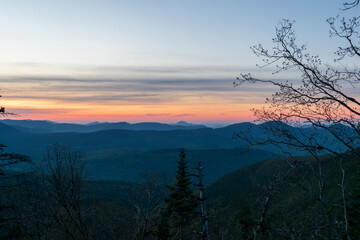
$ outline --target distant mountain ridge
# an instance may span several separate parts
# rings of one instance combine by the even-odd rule
[[[237,132],[246,132],[249,138],[263,138],[267,136],[264,127],[271,125],[271,122],[256,125],[252,123],[245,122],[231,125],[221,128],[172,129],[170,125],[154,123],[147,123],[131,124],[132,127],[136,126],[138,130],[120,129],[110,129],[91,132],[65,132],[49,133],[44,130],[46,124],[53,126],[58,125],[69,128],[72,124],[60,124],[42,121],[23,121],[32,126],[33,133],[23,126],[10,126],[0,122],[0,143],[7,146],[7,151],[24,154],[30,156],[34,163],[38,162],[43,156],[48,146],[55,143],[71,147],[71,149],[84,152],[89,159],[88,169],[95,178],[111,180],[135,180],[140,171],[159,171],[163,173],[168,173],[175,169],[179,149],[184,148],[189,154],[189,160],[193,158],[193,161],[202,160],[211,173],[207,178],[206,182],[211,182],[224,175],[247,164],[285,154],[273,145],[262,145],[250,148],[248,154],[236,156],[236,152],[244,152],[247,145],[246,140],[234,138]],[[297,128],[282,124],[282,126],[301,138],[305,132],[317,133],[318,140],[328,147],[337,148],[341,145],[335,143],[335,138],[322,129],[306,128]],[[281,147],[296,156],[307,154],[297,149]],[[345,134],[350,134],[347,126],[333,126]],[[74,124],[76,128],[80,126],[85,128],[90,127],[103,126],[102,123],[94,123],[89,126]],[[115,126],[123,125],[128,127],[130,123],[114,123]],[[143,129],[155,129],[154,125],[162,130],[140,130]]]
[[[182,121],[175,124],[169,124],[153,122],[144,122],[131,124],[126,122],[117,122],[113,123],[105,122],[93,122],[86,124],[65,123],[61,123],[53,122],[45,120],[19,120],[3,119],[5,120],[0,120],[0,122],[18,129],[24,131],[34,133],[55,133],[74,132],[85,133],[116,129],[127,130],[149,130],[158,131],[181,130],[196,129],[203,128],[207,128],[206,126],[193,124]]]
[[[53,123],[34,121],[29,121],[33,125],[32,131],[20,126],[10,126],[0,122],[0,143],[7,145],[11,151],[27,154],[39,158],[49,144],[57,143],[70,146],[75,149],[85,152],[102,150],[107,149],[139,149],[144,150],[177,149],[181,148],[190,149],[230,149],[247,146],[246,140],[234,138],[236,132],[247,132],[248,138],[265,138],[267,135],[263,127],[272,123],[255,124],[246,122],[215,129],[211,128],[175,129],[166,124],[150,123],[131,124],[138,130],[124,129],[114,129],[113,126],[130,125],[129,123],[116,123],[110,126],[106,124],[106,130],[102,130],[90,132],[74,132],[61,132],[51,133],[44,131],[44,124],[59,125]],[[341,146],[332,135],[322,129],[304,128],[296,128],[284,124],[285,127],[301,138],[306,131],[311,134],[316,130],[319,142],[325,146],[333,148],[340,148]],[[261,149],[278,154],[282,154],[281,149],[277,148],[272,145],[262,145],[251,148]],[[305,153],[298,150],[289,148],[294,155],[304,155]],[[344,125],[340,129],[343,134],[347,134],[351,132]],[[100,124],[91,126],[79,125],[74,126],[83,128],[100,126],[104,126]],[[74,124],[72,124],[58,124],[66,128],[70,127]],[[146,130],[149,129],[162,129],[160,130]],[[284,150],[286,146],[282,146]]]
[[[200,159],[208,171],[204,181],[209,184],[225,174],[249,164],[277,156],[272,152],[256,149],[248,151],[236,149],[237,144],[232,138],[232,133],[235,128],[223,129],[202,128],[194,129],[180,129],[168,131],[142,130],[132,130],[114,129],[92,132],[33,133],[20,126],[10,126],[0,122],[0,143],[8,146],[7,151],[25,154],[31,157],[34,163],[38,163],[45,153],[48,146],[55,143],[67,146],[85,153],[88,161],[87,172],[90,178],[108,180],[136,181],[141,173],[150,172],[172,175],[176,168],[176,161],[181,148],[185,148],[192,168]],[[35,129],[41,129],[41,125],[37,125]]]

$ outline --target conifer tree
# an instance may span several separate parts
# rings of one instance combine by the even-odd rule
[[[179,156],[181,158],[177,161],[178,165],[176,173],[176,181],[174,185],[170,187],[171,192],[168,198],[165,199],[169,213],[171,214],[173,221],[173,227],[176,228],[181,240],[185,240],[185,234],[184,230],[189,223],[192,217],[194,216],[197,205],[197,201],[195,197],[191,188],[192,182],[190,174],[188,170],[186,157],[184,149],[182,149]]]
[[[170,238],[172,236],[170,232],[169,221],[170,214],[168,210],[169,209],[165,209],[160,212],[161,217],[160,222],[158,226],[157,234],[158,240],[166,240]]]

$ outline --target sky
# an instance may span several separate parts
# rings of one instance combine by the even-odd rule
[[[282,18],[296,20],[295,29],[299,43],[306,43],[310,52],[330,62],[334,57],[333,53],[341,42],[335,38],[329,38],[329,29],[325,19],[340,14],[347,14],[339,10],[343,1],[333,0],[272,0],[245,1],[241,0],[127,0],[61,0],[6,0],[0,2],[0,73],[1,103],[7,110],[18,114],[17,119],[42,119],[64,122],[118,121],[139,122],[147,121],[172,122],[183,120],[196,123],[229,123],[253,120],[251,108],[261,107],[274,90],[270,86],[249,85],[233,88],[233,82],[240,73],[253,73],[255,77],[296,79],[296,74],[289,72],[279,76],[272,75],[273,68],[260,69],[255,65],[262,62],[250,50],[251,46],[261,43],[271,49],[276,25]]]

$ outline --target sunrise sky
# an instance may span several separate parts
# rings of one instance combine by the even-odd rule
[[[261,106],[273,90],[267,86],[250,85],[234,88],[232,84],[238,74],[251,72],[259,77],[270,78],[274,77],[296,79],[296,73],[288,73],[278,76],[271,75],[271,69],[259,69],[255,66],[262,61],[252,54],[250,47],[259,43],[270,47],[277,22],[283,18],[296,20],[295,28],[300,43],[307,43],[310,52],[317,54],[327,61],[332,62],[333,54],[340,42],[335,38],[329,38],[329,29],[325,19],[338,15],[342,3],[337,0],[276,0],[272,1],[212,0],[181,1],[177,0],[74,0],[66,1],[44,0],[0,1],[0,72],[1,104],[11,111],[19,114],[18,119],[43,119],[64,122],[119,121],[138,122],[146,121],[175,122],[182,120],[198,123],[228,123],[252,120],[250,108]]]

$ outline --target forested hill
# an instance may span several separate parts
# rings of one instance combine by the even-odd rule
[[[204,165],[207,169],[206,183],[212,182],[226,174],[249,164],[275,157],[274,153],[264,150],[251,150],[239,149],[240,143],[232,138],[232,133],[240,127],[233,126],[221,129],[202,128],[190,130],[155,131],[125,130],[116,129],[86,133],[32,133],[0,123],[0,141],[8,147],[8,151],[21,153],[30,156],[34,163],[38,162],[45,153],[48,146],[55,143],[61,144],[86,153],[88,177],[95,179],[130,181],[137,181],[141,173],[148,172],[156,172],[162,174],[172,175],[175,170],[179,152],[181,148],[186,149],[191,166],[194,167],[199,160],[203,161]]]
[[[51,133],[34,133],[15,127],[0,123],[0,142],[8,147],[6,151],[24,154],[30,156],[34,163],[39,162],[49,145],[57,143],[85,153],[89,162],[87,167],[90,177],[100,179],[130,181],[135,181],[143,171],[153,171],[161,173],[170,174],[175,170],[179,149],[184,148],[189,154],[189,159],[193,163],[202,160],[209,173],[205,180],[209,183],[230,172],[252,163],[272,158],[281,154],[281,150],[271,145],[256,146],[245,153],[245,148],[247,144],[244,140],[233,138],[234,134],[241,132],[247,132],[249,138],[266,138],[264,127],[271,123],[257,125],[250,123],[240,123],[217,129],[203,128],[180,130],[131,130],[113,129],[87,133],[75,132]],[[288,129],[300,135],[305,131],[311,132],[315,129],[299,129],[284,125]],[[331,136],[327,135],[319,130],[320,139],[327,144],[331,144]],[[293,154],[301,155],[305,153],[292,148]]]
[[[74,132],[54,133],[34,133],[11,126],[0,123],[0,129],[2,133],[0,136],[0,142],[6,145],[11,151],[24,153],[36,158],[42,155],[44,151],[49,144],[57,143],[70,146],[74,149],[86,152],[108,149],[139,149],[146,150],[169,149],[179,148],[190,149],[217,149],[243,147],[247,145],[243,139],[234,139],[234,133],[245,132],[247,138],[256,138],[261,139],[267,136],[264,129],[267,123],[257,125],[250,123],[243,123],[235,124],[222,128],[213,129],[211,128],[200,128],[196,129],[157,131],[159,130],[130,130],[114,129],[85,133]],[[334,141],[334,137],[327,132],[320,129],[295,128],[285,125],[286,129],[301,138],[306,134],[312,134],[316,132],[316,136],[324,146],[329,145],[329,147],[340,147],[338,141]],[[280,155],[281,151],[273,146],[260,145],[255,148],[274,152]],[[291,147],[292,154],[301,155],[306,154]],[[343,128],[341,132],[346,135],[350,130]]]
[[[147,151],[125,150],[113,149],[115,150],[105,150],[87,153],[88,166],[87,171],[89,177],[104,180],[137,181],[142,173],[155,173],[164,174],[172,177],[176,170],[180,149],[167,149]],[[213,182],[225,175],[243,167],[261,161],[278,157],[277,155],[271,152],[262,150],[229,149],[205,149],[201,150],[186,150],[186,158],[189,162],[188,164],[190,169],[194,169],[198,162],[201,161],[205,170],[204,183],[208,184]]]
[[[281,158],[268,160],[244,167],[221,178],[207,188],[208,199],[211,207],[218,209],[217,218],[223,219],[224,223],[232,227],[234,236],[252,234],[254,229],[258,227],[261,219],[266,229],[267,234],[280,237],[281,229],[294,229],[304,235],[309,233],[316,228],[322,229],[323,224],[333,218],[343,222],[343,201],[347,201],[347,210],[350,217],[355,215],[352,204],[360,199],[353,199],[356,190],[360,185],[360,160],[358,154],[350,152],[338,156],[332,155],[323,155],[318,163],[311,157],[298,157],[294,159]],[[342,185],[344,188],[346,199],[342,199]],[[295,162],[302,163],[295,167],[290,164]],[[324,186],[320,192],[319,186]],[[343,176],[346,181],[342,183]],[[287,223],[291,223],[290,227]]]
[[[237,146],[237,142],[232,139],[232,134],[221,134],[222,132],[218,130],[207,128],[188,130],[157,131],[149,130],[145,131],[123,130],[114,129],[88,133],[78,133],[74,132],[68,133],[57,133],[45,134],[31,133],[19,130],[4,124],[0,124],[0,129],[2,133],[0,137],[0,141],[14,151],[21,152],[27,154],[33,153],[39,151],[43,151],[46,146],[53,143],[57,143],[70,146],[74,149],[87,152],[90,151],[121,148],[122,149],[138,149],[149,150],[174,148],[197,149],[208,149],[233,148]]]

